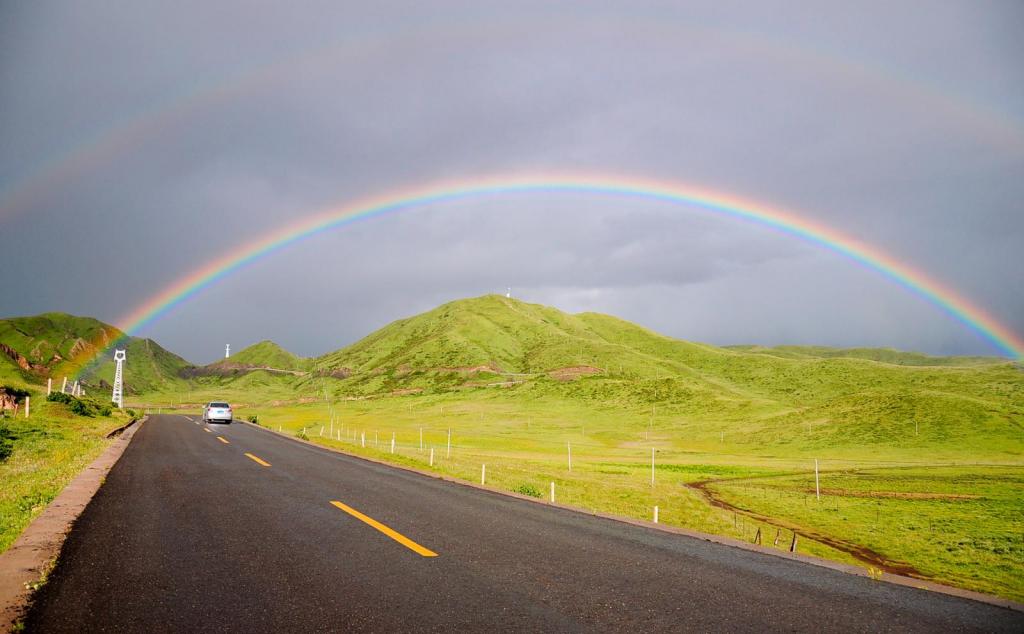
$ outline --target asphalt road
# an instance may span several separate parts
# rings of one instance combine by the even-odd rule
[[[1023,614],[987,604],[874,581],[807,564],[514,499],[321,450],[247,425],[202,425],[181,416],[152,416],[138,433],[70,534],[59,562],[27,619],[28,630],[41,632],[296,631],[817,631],[1024,631]]]

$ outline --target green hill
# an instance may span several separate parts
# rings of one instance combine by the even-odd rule
[[[660,413],[696,421],[709,430],[732,429],[740,423],[751,442],[786,443],[789,436],[810,424],[817,430],[811,443],[825,447],[912,447],[924,440],[907,434],[922,424],[929,425],[928,441],[956,453],[995,448],[1016,454],[1023,448],[1019,430],[1024,427],[1024,375],[1009,361],[992,358],[943,358],[886,350],[852,350],[788,347],[774,355],[771,349],[723,348],[669,338],[618,318],[592,313],[572,315],[546,307],[493,295],[448,303],[426,313],[392,323],[354,344],[314,360],[318,373],[340,377],[339,390],[346,395],[427,394],[470,389],[509,388],[502,393],[522,399],[553,398],[587,403],[621,411],[638,411],[655,406]]]
[[[114,369],[112,354],[105,354],[109,346],[116,342],[126,350],[125,383],[127,393],[147,392],[181,382],[179,372],[190,364],[180,357],[169,352],[151,340],[129,337],[118,329],[93,318],[75,316],[62,313],[46,313],[35,316],[0,319],[0,371],[3,375],[36,384],[43,383],[48,377],[57,382],[80,375],[87,390],[100,390],[108,388],[113,379]]]
[[[924,366],[972,366],[1005,363],[1005,359],[995,357],[973,356],[934,356],[916,352],[908,352],[887,348],[851,348],[847,349],[818,346],[798,346],[788,345],[772,347],[766,347],[750,345],[734,345],[725,347],[731,350],[795,359],[820,358],[857,358],[897,365]]]
[[[270,340],[265,340],[247,347],[228,358],[215,363],[210,366],[229,368],[273,369],[293,371],[304,371],[308,364],[307,360],[297,356]]]

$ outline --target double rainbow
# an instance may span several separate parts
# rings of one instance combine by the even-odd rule
[[[828,227],[789,212],[727,194],[685,185],[628,178],[587,176],[559,177],[508,177],[439,184],[403,190],[330,208],[279,228],[238,247],[172,283],[119,320],[118,326],[128,334],[136,333],[204,289],[253,262],[309,237],[362,220],[465,199],[531,193],[604,195],[670,203],[763,225],[839,253],[879,273],[930,302],[986,339],[1003,354],[1018,359],[1024,357],[1024,339],[954,290],[891,256]]]

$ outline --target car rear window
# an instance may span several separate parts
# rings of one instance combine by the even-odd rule
[[[228,408],[230,407],[228,403],[222,402],[211,402],[209,406],[209,407],[216,408]]]

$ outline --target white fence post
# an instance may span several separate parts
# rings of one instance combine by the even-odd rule
[[[391,454],[395,454],[395,435],[394,431],[392,436],[391,443]]]
[[[656,504],[654,507],[653,522],[658,524],[659,520],[659,508]]]
[[[361,445],[364,449],[365,447],[365,431],[361,432]]]
[[[423,429],[421,426],[419,429],[419,447],[420,451],[422,451],[424,447],[423,446]]]
[[[551,503],[555,503],[555,483],[552,481],[550,484],[550,499]]]
[[[571,474],[572,468],[571,442],[567,442],[568,465],[568,470]]]
[[[655,448],[652,447],[651,454],[651,485],[654,486],[655,484]]]
[[[481,484],[484,485],[486,481],[486,464],[482,464],[481,477]]]
[[[432,447],[431,446],[430,451],[429,466],[433,467],[434,459],[434,448]]]
[[[52,377],[47,379],[47,396],[51,395],[52,389]]]
[[[447,442],[446,459],[450,458],[451,442],[451,428],[448,429]]]
[[[818,459],[815,459],[815,473],[816,495],[816,499],[820,502],[820,491],[819,476],[818,463]]]
[[[30,397],[26,396],[25,401],[25,417],[28,418],[30,413]]]
[[[64,376],[63,379],[61,391],[62,393],[66,393],[67,383],[67,376]]]

